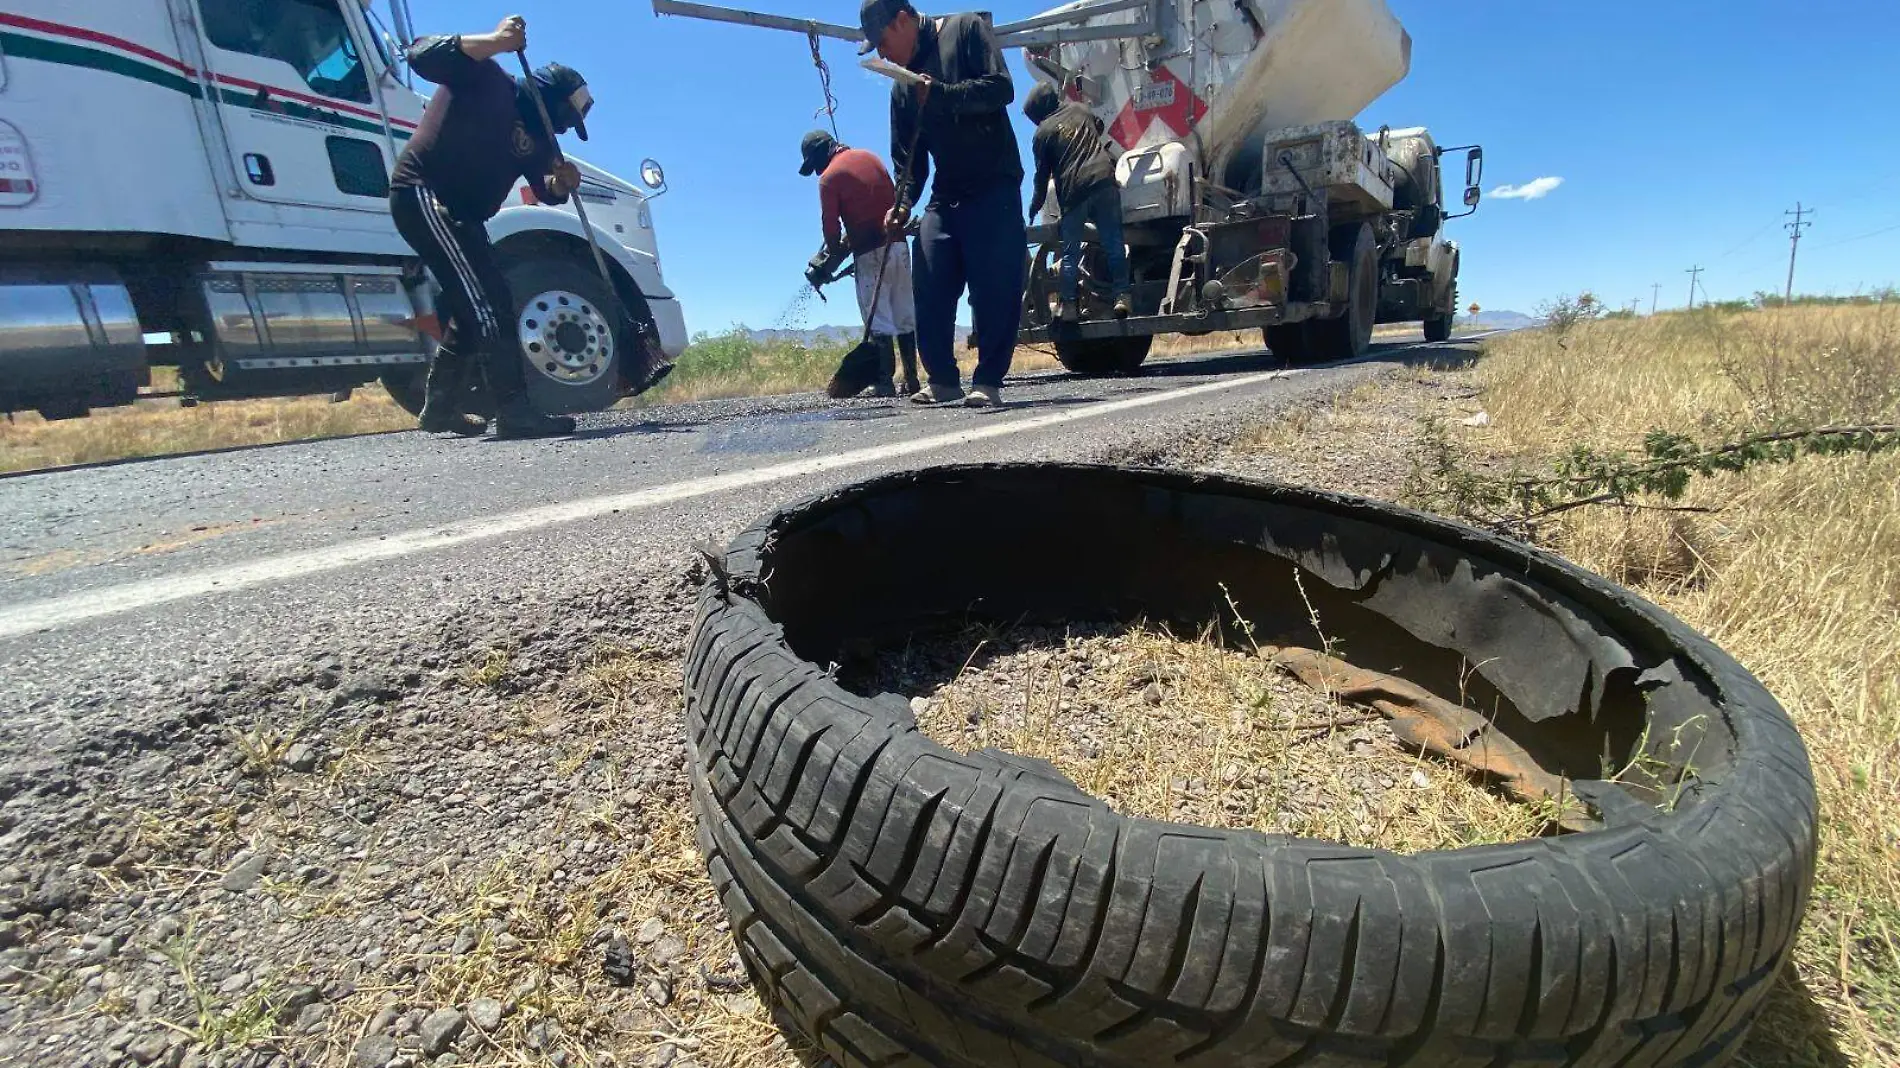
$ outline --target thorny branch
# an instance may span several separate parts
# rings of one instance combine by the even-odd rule
[[[1876,453],[1900,448],[1900,423],[1843,424],[1758,434],[1735,441],[1704,445],[1685,435],[1659,429],[1646,433],[1640,455],[1624,451],[1604,452],[1579,444],[1556,461],[1554,474],[1545,477],[1491,476],[1466,469],[1440,426],[1428,426],[1423,456],[1415,462],[1413,478],[1428,495],[1444,499],[1458,512],[1505,532],[1523,534],[1539,519],[1595,504],[1634,510],[1705,512],[1711,509],[1692,506],[1644,504],[1634,498],[1652,496],[1668,503],[1680,500],[1695,476],[1740,471],[1761,463],[1787,463],[1801,457]]]

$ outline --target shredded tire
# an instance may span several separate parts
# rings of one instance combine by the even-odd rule
[[[1704,638],[1639,597],[1553,557],[1460,525],[1366,500],[1228,478],[1083,466],[1008,465],[942,468],[882,477],[787,507],[742,533],[709,570],[686,666],[689,768],[701,846],[743,960],[770,1003],[841,1066],[1046,1067],[1060,1065],[1722,1065],[1735,1054],[1786,956],[1812,886],[1817,808],[1807,755],[1788,717],[1757,681]],[[1267,642],[1276,633],[1310,640],[1308,601],[1350,656],[1480,706],[1533,755],[1575,780],[1605,828],[1526,842],[1413,854],[1122,817],[1041,761],[995,752],[955,754],[919,733],[904,697],[847,693],[826,666],[940,621],[990,617],[1217,619],[1232,599]]]

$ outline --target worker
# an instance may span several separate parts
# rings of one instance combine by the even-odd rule
[[[519,438],[569,435],[576,427],[572,417],[549,417],[535,410],[527,397],[524,363],[515,342],[514,307],[506,280],[496,264],[485,226],[524,177],[538,201],[558,205],[579,188],[578,168],[560,158],[542,128],[531,92],[539,92],[556,130],[587,138],[584,120],[593,102],[584,79],[573,69],[550,63],[525,81],[508,75],[493,57],[526,49],[526,20],[510,15],[491,33],[423,37],[406,51],[410,70],[439,86],[392,173],[391,211],[399,232],[427,265],[442,291],[443,335],[429,369],[420,425],[425,432],[476,436],[487,430],[485,421],[457,412],[470,356],[479,360],[494,400],[496,437]]]
[[[1000,404],[1002,383],[1009,370],[1017,336],[1026,262],[1026,237],[1021,198],[1023,167],[1008,113],[1015,91],[992,30],[980,15],[965,13],[933,18],[920,15],[907,0],[862,0],[860,17],[864,48],[922,77],[916,86],[898,80],[892,92],[892,164],[904,181],[886,224],[893,233],[904,228],[934,163],[935,178],[919,229],[914,267],[918,349],[929,383],[911,398],[921,404],[965,403],[974,408]],[[967,396],[962,390],[953,348],[957,305],[967,283],[977,338],[978,359]]]
[[[915,308],[909,247],[901,235],[887,235],[883,222],[895,203],[894,182],[879,158],[870,151],[848,147],[823,130],[812,130],[801,139],[801,176],[818,175],[824,248],[808,264],[807,278],[815,288],[827,280],[829,264],[853,255],[858,305],[868,332],[868,348],[876,354],[876,366],[861,368],[842,363],[833,379],[832,396],[851,397],[869,386],[877,397],[895,397],[896,348],[902,351],[906,393],[918,392]]]
[[[1115,161],[1106,149],[1104,123],[1079,101],[1062,102],[1053,84],[1038,83],[1025,98],[1024,114],[1036,127],[1031,149],[1036,166],[1028,216],[1033,220],[1042,207],[1052,178],[1060,214],[1058,225],[1062,245],[1059,278],[1059,318],[1068,323],[1079,319],[1079,270],[1086,224],[1093,222],[1107,259],[1115,316],[1125,319],[1131,312],[1127,258],[1123,240],[1120,189],[1115,177]]]

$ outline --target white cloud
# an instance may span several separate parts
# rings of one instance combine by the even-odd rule
[[[1537,177],[1521,185],[1504,184],[1493,190],[1489,195],[1497,199],[1510,199],[1533,200],[1544,198],[1564,182],[1564,178],[1553,176]]]

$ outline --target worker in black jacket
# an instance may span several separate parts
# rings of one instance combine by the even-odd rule
[[[935,181],[921,221],[913,274],[919,352],[930,382],[911,399],[923,404],[963,401],[974,408],[997,404],[1017,340],[1026,259],[1026,236],[1020,192],[1024,171],[1007,111],[1015,91],[994,35],[986,21],[974,14],[923,17],[905,0],[862,0],[860,19],[867,53],[874,47],[883,58],[921,76],[921,84],[896,83],[892,97],[892,164],[904,179],[888,221],[893,230],[903,228],[934,163]],[[966,398],[953,352],[956,308],[967,282],[979,357]]]
[[[1037,128],[1032,140],[1032,155],[1036,164],[1029,215],[1032,220],[1043,205],[1052,180],[1060,213],[1059,226],[1061,249],[1059,280],[1060,319],[1073,323],[1078,317],[1080,259],[1087,224],[1092,222],[1106,258],[1115,315],[1124,319],[1130,314],[1129,277],[1122,225],[1120,189],[1115,176],[1115,161],[1107,150],[1103,122],[1080,101],[1062,102],[1054,86],[1038,82],[1025,99],[1024,114]]]
[[[511,15],[491,33],[420,38],[406,53],[411,70],[439,86],[392,174],[391,212],[399,232],[426,263],[442,290],[444,320],[441,342],[430,366],[421,429],[472,436],[483,433],[487,423],[456,411],[470,348],[476,349],[496,405],[496,437],[541,437],[573,433],[572,417],[549,417],[534,410],[527,397],[524,367],[511,320],[514,307],[506,280],[496,264],[485,226],[524,177],[538,200],[559,205],[580,186],[575,166],[558,158],[541,125],[531,92],[540,92],[556,130],[587,137],[583,120],[593,101],[580,74],[557,63],[542,67],[525,83],[506,73],[493,57],[525,49],[525,20]]]

